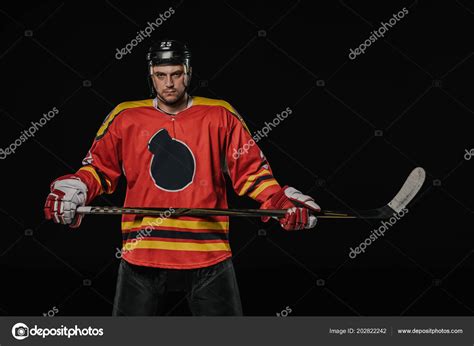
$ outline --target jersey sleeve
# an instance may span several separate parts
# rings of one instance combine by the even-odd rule
[[[270,165],[250,133],[247,126],[240,115],[232,113],[228,135],[226,154],[226,161],[229,175],[232,181],[233,187],[237,194],[240,196],[246,195],[255,200],[262,203],[275,193],[281,189],[279,184],[274,177]]]
[[[97,196],[104,193],[111,194],[115,189],[121,174],[121,166],[122,156],[121,149],[122,141],[118,121],[115,119],[119,112],[114,109],[107,117],[100,128],[87,155],[82,162],[83,165],[76,173],[86,185],[88,188],[88,197],[86,203],[88,203]]]

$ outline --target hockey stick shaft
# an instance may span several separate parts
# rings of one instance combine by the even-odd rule
[[[85,206],[77,209],[78,213],[86,214],[105,215],[116,215],[129,214],[155,216],[162,216],[168,213],[170,217],[185,216],[205,217],[208,216],[225,216],[248,217],[262,217],[266,216],[271,217],[282,217],[286,214],[286,210],[241,209],[223,209],[201,208],[144,208],[122,207]],[[355,213],[343,211],[322,211],[318,212],[311,212],[319,218],[365,218],[359,216]],[[367,218],[374,218],[373,216]]]

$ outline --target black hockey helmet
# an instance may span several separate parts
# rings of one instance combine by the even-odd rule
[[[148,79],[152,96],[155,96],[155,90],[151,78],[151,67],[159,65],[174,65],[183,64],[187,78],[185,83],[188,88],[191,76],[191,52],[186,44],[175,40],[163,40],[153,44],[150,48],[147,55],[148,71],[149,77]]]

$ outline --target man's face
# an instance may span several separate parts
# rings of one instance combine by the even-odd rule
[[[167,65],[163,66],[153,66],[151,69],[152,77],[151,77],[156,91],[160,100],[165,103],[171,105],[175,104],[184,97],[186,88],[185,83],[185,71],[183,65]]]

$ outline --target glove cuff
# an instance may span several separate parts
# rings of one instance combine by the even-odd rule
[[[65,181],[75,180],[85,185],[83,181],[80,178],[80,177],[75,174],[69,174],[59,177],[53,181],[50,185],[50,189],[51,191],[55,189],[58,186],[63,186],[65,185],[61,183]],[[87,185],[86,188],[87,190]]]
[[[285,190],[289,187],[286,185],[274,194],[271,197],[267,202],[269,201],[269,205],[270,204],[272,209],[288,209],[295,206],[289,199],[286,195]]]
[[[269,198],[261,205],[260,209],[288,209],[294,207],[294,205],[288,198],[285,194],[285,189],[289,186],[285,186],[275,193]],[[271,217],[263,217],[260,219],[264,222],[268,222],[269,218]]]
[[[87,185],[76,175],[70,174],[61,177],[57,179],[51,183],[51,190],[55,189],[59,187],[73,188],[79,190],[84,193],[86,194],[88,190]]]

